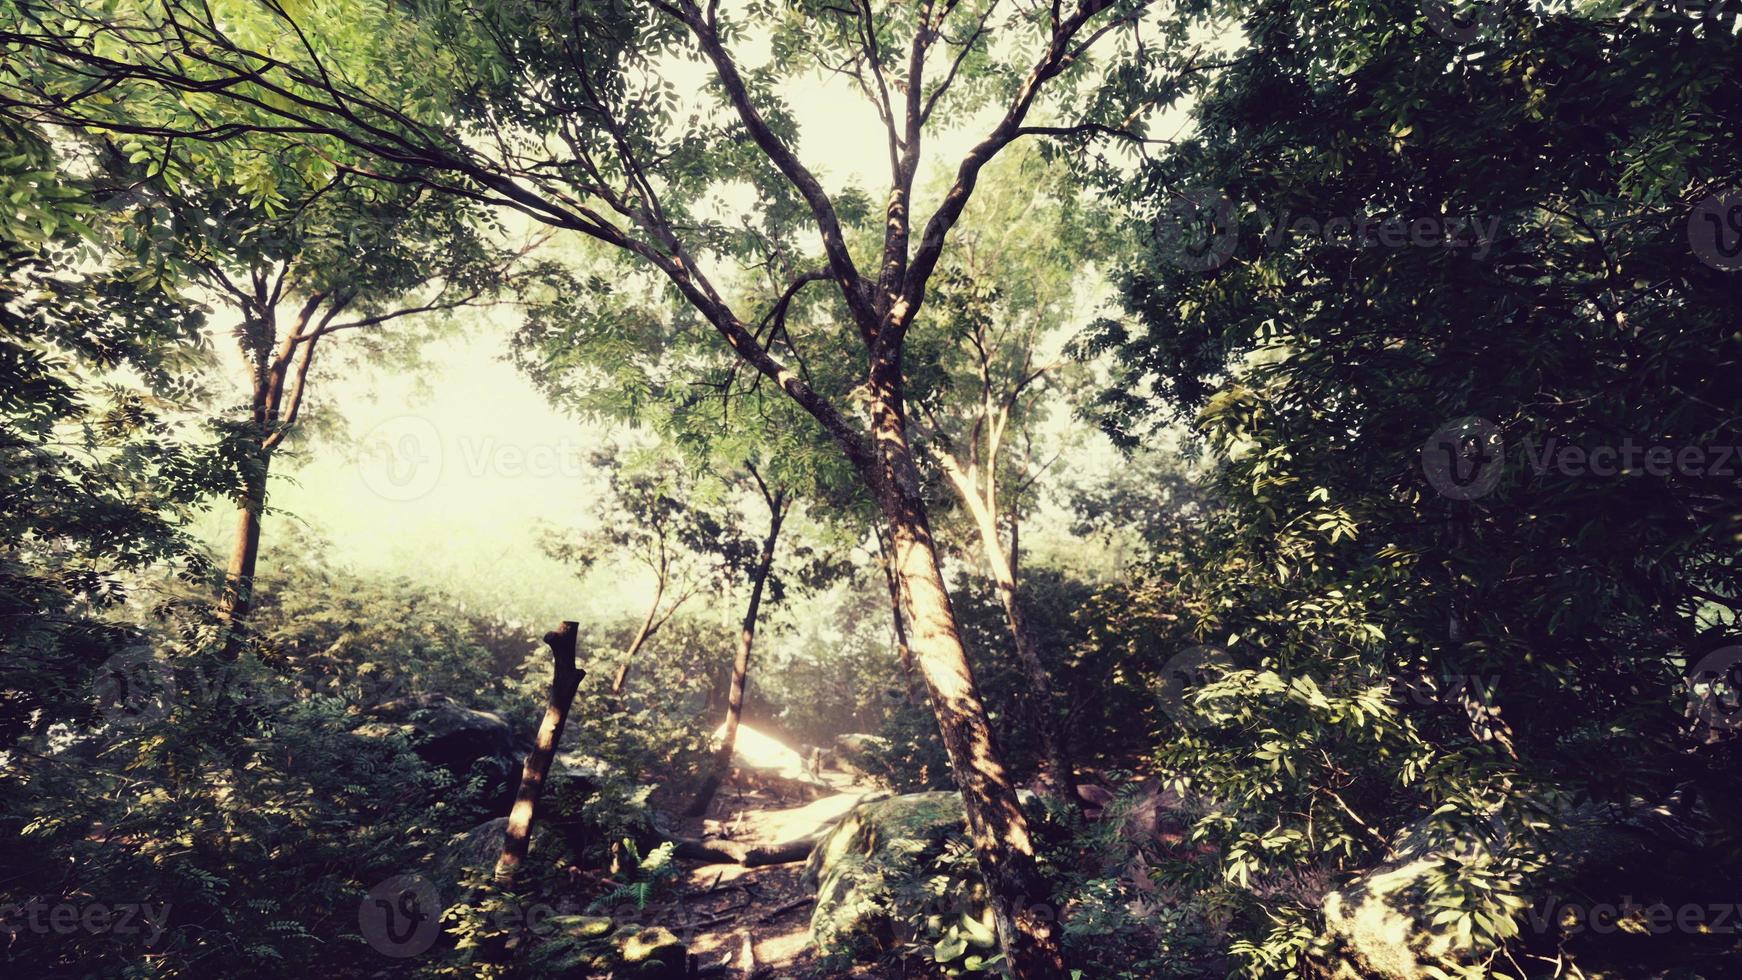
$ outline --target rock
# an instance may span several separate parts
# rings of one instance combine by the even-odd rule
[[[667,928],[656,926],[641,927],[625,926],[613,935],[620,965],[614,976],[679,980],[686,975],[688,955],[686,945]]]
[[[464,771],[479,759],[494,757],[515,757],[519,755],[511,726],[497,714],[464,707],[446,696],[425,695],[391,700],[369,709],[366,713],[379,721],[356,729],[358,734],[377,735],[394,729],[412,737],[420,757],[431,764]]]
[[[531,975],[559,980],[585,980],[602,977],[648,980],[680,980],[687,975],[688,947],[669,930],[659,926],[618,925],[608,917],[577,915],[559,915],[545,920],[544,927],[550,934],[530,956]]]
[[[892,882],[907,876],[942,851],[947,839],[966,830],[962,800],[957,792],[927,792],[864,801],[848,811],[811,852],[801,880],[818,893],[811,924],[812,938],[825,954],[869,955],[891,948],[895,939],[895,924],[890,914]]]
[[[1514,831],[1498,820],[1457,833],[1424,820],[1399,833],[1391,843],[1395,859],[1372,869],[1322,899],[1326,931],[1311,956],[1320,975],[1341,980],[1408,980],[1424,976],[1465,975],[1480,956],[1459,941],[1454,922],[1434,923],[1438,909],[1430,905],[1429,885],[1435,876],[1453,864],[1479,864],[1517,844]],[[1538,882],[1542,891],[1570,889],[1590,902],[1613,890],[1647,894],[1650,866],[1660,866],[1690,845],[1680,829],[1659,810],[1640,808],[1627,812],[1606,805],[1586,804],[1562,808],[1541,824],[1548,829],[1528,840],[1529,850],[1542,853],[1560,883]],[[1546,895],[1526,897],[1532,910],[1545,904]],[[1611,873],[1615,867],[1628,867],[1630,872],[1616,881]],[[1543,922],[1538,930],[1558,931],[1553,922]]]
[[[734,779],[740,787],[767,789],[783,797],[807,800],[833,792],[831,787],[812,773],[803,756],[796,750],[750,726],[740,723],[736,734],[733,755]],[[717,746],[724,737],[724,724],[713,733],[712,744]]]
[[[463,778],[478,775],[485,776],[484,795],[479,801],[487,812],[504,812],[511,804],[517,788],[527,746],[517,741],[509,724],[496,713],[467,708],[440,694],[393,699],[365,711],[374,720],[354,729],[352,735],[365,738],[380,738],[394,733],[408,737],[419,757],[432,766],[444,768]]]
[[[887,769],[877,759],[877,754],[891,750],[891,741],[880,736],[862,733],[844,733],[836,736],[832,761],[836,762],[843,770],[861,776],[872,775]]]
[[[480,823],[436,855],[432,877],[442,898],[450,903],[467,891],[466,882],[469,877],[491,874],[502,850],[508,818],[500,817]],[[547,867],[563,860],[570,854],[563,837],[539,820],[534,825],[528,855],[528,867]]]

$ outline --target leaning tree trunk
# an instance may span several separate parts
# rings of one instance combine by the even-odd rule
[[[764,586],[773,563],[775,549],[784,515],[778,507],[773,512],[769,533],[765,540],[754,574],[751,592],[742,625],[734,661],[721,744],[716,750],[711,769],[687,812],[689,816],[703,816],[730,769],[745,696],[747,673]]]
[[[664,591],[664,582],[660,581],[657,585],[646,615],[636,634],[632,639],[613,677],[610,693],[613,698],[620,696],[626,684],[631,666],[643,646],[654,631],[659,605],[662,600]]]
[[[980,698],[943,579],[900,406],[899,371],[884,375],[871,410],[881,466],[875,480],[879,505],[890,528],[897,570],[912,615],[910,641],[916,664],[926,682],[950,763],[964,802],[967,823],[1011,975],[1019,980],[1056,980],[1065,976],[1056,914],[1049,904],[1048,887],[1038,868],[1033,840]]]
[[[974,516],[986,561],[991,572],[1019,662],[1029,686],[1028,700],[1041,754],[1039,780],[1044,792],[1056,799],[1068,802],[1075,800],[1073,775],[1058,719],[1049,673],[1040,655],[1039,646],[1028,623],[1017,587],[1014,567],[1001,545],[995,518],[978,500],[964,494],[965,503]]]
[[[553,674],[545,713],[541,721],[533,748],[527,755],[517,795],[507,822],[502,850],[495,869],[497,882],[511,889],[518,869],[526,857],[536,808],[563,732],[576,690],[586,673],[576,666],[577,622],[565,620],[557,630],[545,634],[542,640],[552,648]]]

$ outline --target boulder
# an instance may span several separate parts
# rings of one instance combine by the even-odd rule
[[[500,817],[481,823],[456,838],[435,857],[431,877],[441,897],[450,903],[462,897],[469,891],[468,882],[491,875],[502,850],[508,818]],[[573,853],[564,837],[541,820],[534,822],[528,853],[528,868],[550,868],[571,860]]]
[[[740,787],[766,789],[784,797],[807,801],[832,792],[834,788],[813,774],[805,759],[797,750],[750,726],[740,723],[736,733],[732,763],[734,770],[733,777]],[[712,735],[712,744],[717,746],[725,736],[723,723]]]
[[[538,808],[537,820],[564,840],[570,855],[578,862],[594,867],[606,860],[613,846],[627,836],[645,853],[670,836],[655,825],[653,808],[647,803],[655,787],[631,782],[612,764],[579,752],[560,753],[553,761]]]
[[[666,978],[680,978],[686,975],[688,955],[686,945],[668,929],[658,926],[625,926],[613,935],[618,959],[618,969],[614,972],[617,977]]]
[[[367,736],[397,731],[411,737],[421,758],[433,765],[464,771],[477,760],[495,757],[515,757],[519,755],[511,727],[502,717],[494,713],[467,708],[443,695],[423,695],[396,699],[372,707],[365,712],[376,721],[357,728],[356,733]]]
[[[1598,803],[1563,807],[1533,828],[1514,830],[1496,818],[1454,831],[1425,819],[1401,832],[1392,842],[1393,859],[1362,874],[1322,900],[1325,930],[1311,957],[1320,976],[1344,980],[1412,980],[1421,976],[1468,975],[1482,955],[1461,942],[1453,922],[1435,922],[1439,909],[1430,905],[1432,880],[1457,864],[1482,864],[1518,844],[1542,855],[1558,882],[1537,882],[1544,895],[1526,896],[1531,911],[1551,906],[1554,896],[1547,892],[1570,890],[1591,900],[1611,892],[1620,904],[1623,890],[1648,895],[1653,889],[1649,868],[1666,865],[1675,853],[1688,849],[1687,829],[1664,810],[1639,807],[1627,810]],[[1526,912],[1524,940],[1560,945],[1555,917],[1538,914],[1536,923]],[[1619,866],[1630,869],[1618,878],[1610,872]]]
[[[957,792],[927,792],[863,801],[846,813],[813,849],[801,879],[818,894],[811,922],[812,938],[824,953],[864,957],[893,947],[897,926],[891,913],[893,883],[911,875],[942,851],[948,838],[966,831],[962,800]]]
[[[886,767],[876,760],[876,755],[890,750],[893,744],[887,739],[876,735],[861,733],[845,733],[835,736],[833,759],[846,771],[863,776],[883,771]]]
[[[365,711],[372,720],[354,729],[352,735],[365,738],[379,738],[396,733],[410,740],[418,756],[430,765],[444,768],[462,777],[485,776],[485,794],[481,801],[487,812],[503,812],[513,801],[528,746],[516,739],[509,724],[496,713],[466,708],[445,695],[424,695],[390,700]]]

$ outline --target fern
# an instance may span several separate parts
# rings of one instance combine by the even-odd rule
[[[672,860],[675,853],[675,843],[670,841],[663,842],[643,857],[631,838],[623,838],[622,843],[626,852],[635,864],[632,880],[595,899],[589,906],[589,911],[615,907],[632,900],[638,909],[645,909],[652,897],[677,878],[679,870]]]

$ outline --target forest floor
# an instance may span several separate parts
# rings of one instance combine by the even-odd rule
[[[750,868],[735,864],[708,864],[679,859],[684,869],[675,898],[674,918],[667,923],[687,944],[704,975],[761,980],[809,980],[823,976],[809,934],[813,895],[801,882],[804,861]],[[847,774],[825,771],[818,776],[834,791],[806,802],[782,797],[768,789],[746,789],[729,782],[721,788],[705,818],[691,818],[678,825],[687,837],[734,841],[752,847],[778,844],[806,836],[845,812],[875,788]],[[831,970],[826,977],[870,975]]]

